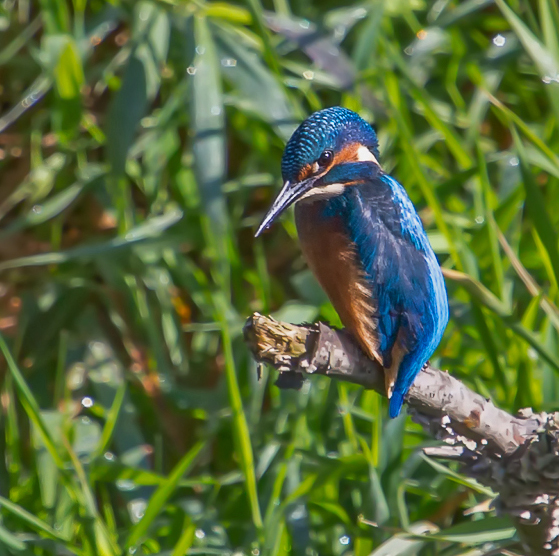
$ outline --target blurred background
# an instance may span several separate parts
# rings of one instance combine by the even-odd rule
[[[192,0],[1,0],[0,5],[0,489],[0,556],[9,555],[338,555],[477,556],[515,553],[514,529],[488,505],[494,494],[447,466],[423,458],[420,448],[435,441],[405,417],[388,421],[385,399],[357,387],[314,376],[298,393],[275,388],[276,371],[263,368],[261,380],[242,340],[242,323],[255,310],[292,322],[324,320],[336,325],[339,319],[302,261],[291,213],[256,242],[252,235],[279,187],[281,150],[294,127],[315,109],[340,104],[357,111],[378,129],[383,167],[403,183],[418,209],[442,266],[465,273],[448,283],[452,318],[433,361],[503,408],[556,409],[559,392],[558,311],[559,248],[559,9],[555,0],[304,0],[239,0],[235,2]]]

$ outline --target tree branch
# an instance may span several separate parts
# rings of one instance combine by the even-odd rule
[[[423,450],[428,456],[459,461],[464,472],[499,494],[495,504],[499,512],[511,516],[524,546],[530,555],[559,555],[559,413],[533,413],[531,409],[520,410],[516,417],[495,407],[491,401],[475,393],[449,374],[428,365],[417,377],[407,396],[408,413],[434,437],[444,442],[446,446],[433,447]],[[333,329],[321,323],[306,325],[286,324],[254,312],[244,327],[245,341],[257,361],[270,364],[282,373],[276,384],[281,388],[300,388],[306,374],[320,374],[361,385],[385,395],[383,368],[364,354],[347,332]]]

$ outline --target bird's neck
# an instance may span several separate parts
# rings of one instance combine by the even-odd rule
[[[347,187],[334,195],[325,195],[317,194],[306,198],[298,202],[295,207],[295,214],[298,227],[303,225],[321,222],[327,222],[335,218],[339,218],[344,216],[346,205]]]

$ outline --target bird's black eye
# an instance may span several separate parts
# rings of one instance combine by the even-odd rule
[[[325,150],[321,155],[318,160],[318,162],[319,166],[323,167],[328,165],[332,160],[333,156],[333,154],[331,150]]]

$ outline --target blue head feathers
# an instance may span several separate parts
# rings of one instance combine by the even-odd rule
[[[353,161],[374,162],[374,172],[379,173],[377,137],[371,126],[357,114],[345,108],[333,107],[316,112],[303,122],[294,133],[286,146],[282,160],[282,172],[285,182],[282,190],[257,231],[256,237],[291,204],[311,196],[328,196],[334,192],[338,192],[341,186],[355,182],[358,174],[363,171],[363,167],[358,168],[345,163]]]
[[[284,151],[282,161],[282,173],[284,180],[293,183],[297,180],[302,169],[316,162],[324,151],[340,152],[347,144],[358,143],[368,148],[378,160],[378,141],[375,133],[371,126],[356,113],[348,109],[340,107],[332,107],[315,112],[300,125],[289,140]]]

